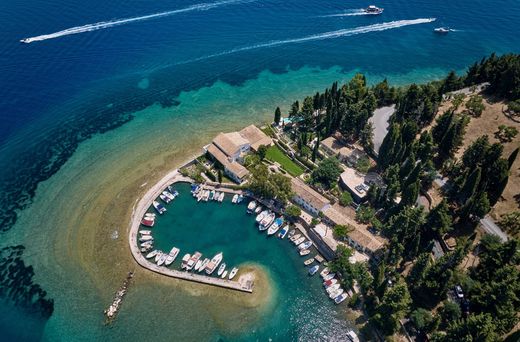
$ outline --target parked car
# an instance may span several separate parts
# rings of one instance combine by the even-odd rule
[[[455,292],[458,298],[460,299],[464,298],[463,290],[462,289],[460,285],[456,285],[455,288]]]

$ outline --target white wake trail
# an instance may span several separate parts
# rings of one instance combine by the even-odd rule
[[[99,30],[140,21],[175,15],[176,14],[195,11],[203,11],[226,5],[248,2],[252,0],[247,1],[239,0],[224,0],[211,3],[202,3],[190,6],[185,8],[157,13],[138,17],[127,18],[101,22],[74,27],[53,33],[41,35],[20,40],[22,43],[29,43],[57,38],[64,36]]]
[[[402,20],[376,24],[365,26],[322,33],[299,38],[272,41],[234,49],[181,62],[177,63],[177,65],[190,63],[231,54],[257,49],[274,47],[288,44],[330,39],[355,35],[398,28],[406,26],[422,24],[434,22],[437,18],[419,18],[421,19],[407,20]]]
[[[363,9],[358,9],[356,10],[351,10],[347,12],[334,14],[319,16],[323,18],[334,17],[339,17],[354,16],[373,15],[370,13],[365,12]]]

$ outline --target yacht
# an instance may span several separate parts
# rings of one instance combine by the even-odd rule
[[[180,251],[180,249],[175,247],[173,247],[167,257],[165,261],[165,265],[168,266],[174,262],[176,258]]]
[[[196,251],[191,257],[188,261],[186,265],[186,268],[188,271],[193,269],[201,257],[202,255],[200,252]]]
[[[260,223],[264,218],[266,216],[270,213],[269,212],[268,210],[265,210],[263,211],[257,215],[255,220],[256,220],[257,223]]]
[[[439,27],[434,29],[434,32],[440,34],[446,34],[450,32],[450,29],[447,27]]]
[[[383,13],[384,9],[383,8],[379,8],[374,5],[371,5],[369,6],[363,10],[366,14],[374,15],[378,15],[382,13]]]
[[[207,265],[205,269],[206,274],[210,275],[211,274],[212,274],[221,262],[223,258],[223,254],[224,253],[220,252],[212,258],[210,262]]]
[[[155,250],[151,252],[146,255],[146,258],[149,259],[154,257],[160,252],[157,250]]]
[[[167,204],[170,203],[171,199],[169,199],[166,195],[165,196],[162,192],[159,196],[160,199]]]
[[[162,214],[167,211],[165,207],[157,201],[154,200],[152,204],[156,211],[160,214]]]
[[[268,230],[267,234],[270,235],[272,235],[276,233],[279,229],[283,223],[284,221],[282,217],[280,217],[276,219],[275,220],[271,225]]]
[[[190,260],[191,256],[189,253],[183,256],[181,265],[181,269],[186,269],[188,261]]]
[[[229,280],[232,280],[235,276],[237,273],[239,269],[235,267],[230,271],[229,276]]]
[[[205,258],[202,263],[198,270],[198,272],[202,272],[206,267],[210,261],[210,259],[209,258]]]
[[[312,246],[312,242],[310,240],[305,242],[304,242],[299,245],[298,244],[298,249],[303,250],[307,249]]]
[[[281,239],[284,239],[287,234],[289,230],[289,225],[286,225],[285,227],[281,229],[282,230],[278,233],[278,237]]]
[[[259,229],[262,231],[268,229],[269,225],[274,221],[276,215],[275,214],[271,212],[260,221],[259,225]]]
[[[221,276],[224,271],[226,267],[226,263],[222,263],[219,268],[217,272],[217,275],[220,276]]]
[[[228,272],[226,269],[221,276],[222,279],[225,279],[228,273]]]
[[[257,205],[256,200],[255,202],[254,200],[250,202],[247,207],[247,213],[250,214],[256,209]]]
[[[316,265],[309,268],[309,275],[312,276],[319,270],[319,265]]]

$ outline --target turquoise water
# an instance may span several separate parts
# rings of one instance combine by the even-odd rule
[[[234,340],[295,340],[302,336],[326,339],[344,339],[344,333],[349,324],[341,315],[342,309],[346,309],[346,303],[337,306],[329,299],[324,290],[319,275],[309,276],[303,261],[317,253],[313,247],[310,255],[301,257],[296,248],[287,238],[282,240],[274,236],[268,237],[265,231],[260,233],[254,219],[255,215],[246,214],[247,200],[238,205],[231,203],[231,195],[227,195],[222,204],[215,201],[198,202],[191,195],[188,184],[175,184],[181,195],[165,207],[169,210],[163,215],[159,216],[153,230],[155,248],[168,252],[174,245],[182,250],[171,268],[180,269],[181,258],[184,254],[199,251],[206,257],[211,258],[219,252],[223,252],[226,269],[241,265],[256,264],[267,270],[274,287],[273,296],[274,306],[268,310],[246,335],[230,338]]]

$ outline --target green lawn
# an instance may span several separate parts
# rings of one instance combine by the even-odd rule
[[[300,166],[295,163],[281,150],[276,145],[272,145],[274,146],[269,147],[266,154],[266,158],[271,161],[277,162],[287,171],[293,176],[298,176],[302,174],[304,170]]]

